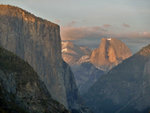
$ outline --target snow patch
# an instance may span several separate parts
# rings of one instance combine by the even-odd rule
[[[111,39],[112,38],[108,38],[106,39],[110,41]]]
[[[68,51],[66,47],[65,49],[62,49],[62,52],[67,52]]]

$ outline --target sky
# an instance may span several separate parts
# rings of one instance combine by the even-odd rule
[[[81,44],[89,46],[93,48],[97,46],[99,43],[101,38],[104,37],[114,37],[119,39],[125,42],[131,49],[134,52],[138,51],[139,49],[140,48],[150,43],[150,0],[0,0],[1,5],[2,4],[8,4],[17,6],[22,8],[32,13],[37,16],[41,17],[55,23],[59,24],[61,29],[61,36],[62,40],[71,40],[79,44]]]

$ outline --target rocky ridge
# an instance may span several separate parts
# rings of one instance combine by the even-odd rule
[[[150,89],[150,69],[150,45],[148,45],[135,54],[131,57],[123,61],[122,63],[115,67],[106,74],[104,75],[91,87],[86,95],[84,95],[87,105],[96,113],[145,113],[150,112]]]
[[[52,99],[46,87],[42,81],[39,78],[37,74],[29,64],[18,57],[12,53],[0,47],[0,112],[3,113],[68,113],[70,112],[66,110],[64,106],[60,104],[56,101]]]

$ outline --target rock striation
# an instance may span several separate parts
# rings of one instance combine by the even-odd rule
[[[29,63],[38,74],[40,78],[45,84],[52,97],[52,98],[56,100],[62,104],[67,108],[71,109],[79,107],[78,102],[78,91],[75,82],[74,77],[68,65],[62,60],[61,51],[61,47],[60,30],[59,26],[46,20],[37,17],[19,8],[7,5],[0,5],[0,46],[16,54],[23,59]]]
[[[113,67],[117,65],[122,61],[131,56],[132,54],[129,48],[121,41],[117,39],[113,38],[102,38],[99,47],[92,51],[92,53],[90,58],[90,62],[96,66],[97,67],[105,71],[107,71],[111,69]]]
[[[115,67],[106,74],[102,76],[101,77],[89,90],[84,96],[87,104],[94,112],[95,113],[145,113],[150,112],[150,89],[150,45],[148,45],[135,54],[131,57],[123,61],[122,63]]]
[[[42,81],[40,80],[38,75],[37,74],[29,64],[21,59],[17,56],[10,52],[0,47],[0,113],[69,113],[62,104],[60,104],[56,101],[52,99],[46,87]]]

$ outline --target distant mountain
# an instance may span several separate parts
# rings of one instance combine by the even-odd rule
[[[115,67],[106,74],[101,76],[101,78],[89,89],[87,93],[83,96],[86,101],[86,103],[94,112],[95,113],[149,113],[150,111],[150,44],[142,49],[137,53],[131,57],[123,61],[122,63]]]
[[[117,65],[122,61],[127,58],[131,56],[132,54],[129,48],[121,41],[117,39],[113,38],[102,38],[99,47],[93,50],[90,58],[90,62],[96,66],[97,67],[105,71],[107,71],[111,69],[113,67]]]
[[[29,64],[18,57],[12,53],[0,47],[0,113],[68,113],[70,112],[66,110],[64,106],[60,104],[56,101],[52,99],[46,87],[42,81],[39,78],[37,74]]]
[[[75,44],[74,44],[70,41],[62,41],[62,56],[65,61],[69,64],[70,64],[71,67],[74,74],[78,89],[79,89],[80,94],[84,94],[88,89],[89,88],[91,87],[104,72],[98,69],[92,64],[89,62],[90,58],[89,60],[92,51],[87,47],[83,46],[79,46]]]
[[[88,62],[85,62],[83,63],[78,66],[76,66],[72,67],[72,68],[75,78],[79,91],[81,95],[85,94],[88,90],[98,79],[98,77],[99,79],[101,75],[105,73],[103,71],[98,69],[92,64]]]
[[[89,56],[90,58],[91,51],[88,47],[82,46],[78,46],[74,44],[70,41],[62,41],[62,56],[64,60],[65,61],[71,66],[75,65],[79,65],[83,62],[85,62],[89,61]]]
[[[102,38],[99,48],[94,49],[93,51],[88,48],[89,47],[84,47],[76,45],[69,41],[63,41],[62,44],[62,56],[65,61],[70,64],[70,65],[75,76],[76,81],[80,94],[84,94],[97,80],[103,73],[104,75],[104,71],[108,71],[109,70],[113,67],[117,65],[127,58],[131,56],[132,54],[129,48],[121,41],[117,39],[113,38]]]

